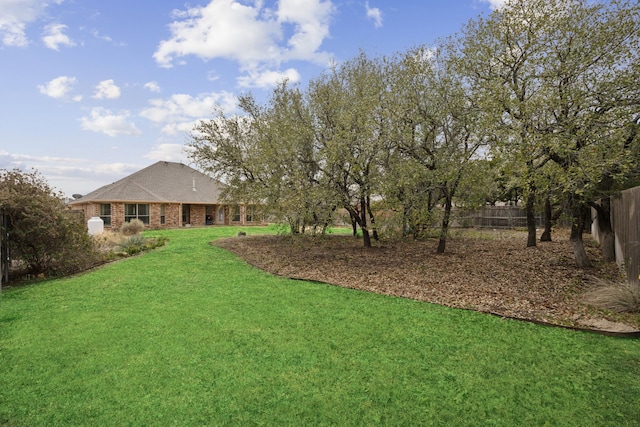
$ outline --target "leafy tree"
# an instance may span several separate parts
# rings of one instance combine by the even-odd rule
[[[327,184],[335,196],[336,203],[348,211],[352,219],[362,230],[364,247],[371,247],[371,235],[377,239],[375,219],[371,204],[371,198],[380,195],[383,181],[385,161],[390,152],[386,126],[383,101],[386,88],[383,77],[383,69],[380,59],[370,59],[362,52],[360,55],[335,67],[310,83],[309,90],[309,103],[315,122],[316,140],[322,161],[321,167]]]
[[[494,167],[494,163],[490,160],[485,158],[477,158],[470,161],[465,167],[465,172],[462,177],[455,203],[457,207],[466,210],[474,210],[482,206],[489,204],[493,201],[493,206],[497,200],[503,201],[508,199],[509,195],[500,194],[498,183],[500,177],[498,169]]]
[[[539,36],[546,31],[545,22],[555,11],[537,0],[516,0],[508,3],[505,7],[495,11],[486,19],[480,18],[469,23],[463,31],[459,40],[462,49],[464,72],[472,89],[474,98],[484,113],[486,128],[491,129],[495,137],[493,149],[512,171],[512,177],[517,179],[525,201],[528,234],[527,246],[536,246],[536,225],[534,208],[537,195],[536,173],[547,161],[540,145],[541,141],[536,132],[537,114],[545,107],[539,80],[540,65],[544,56],[543,40]]]
[[[247,115],[237,115],[227,116],[222,109],[217,109],[214,113],[214,118],[199,123],[191,133],[191,138],[188,144],[190,158],[205,171],[220,179],[230,185],[223,189],[222,198],[228,200],[249,200],[262,194],[259,190],[260,184],[269,178],[269,173],[261,165],[260,126],[261,114],[252,97],[247,96],[239,99],[240,108],[244,110]]]
[[[545,205],[546,225],[541,240],[551,239],[551,226],[560,206],[573,217],[571,240],[578,266],[589,266],[582,239],[587,207],[596,208],[604,235],[610,237],[609,199],[639,173],[639,146],[640,64],[640,6],[628,0],[611,0],[606,3],[583,0],[511,0],[487,17],[471,21],[457,37],[441,42],[434,48],[419,47],[388,59],[370,58],[364,53],[329,70],[310,83],[305,93],[284,83],[275,89],[268,104],[260,107],[250,95],[239,97],[243,116],[225,116],[223,112],[195,129],[191,144],[194,161],[231,184],[226,194],[236,200],[259,202],[267,206],[276,217],[287,220],[294,232],[328,223],[337,207],[348,211],[355,229],[361,227],[366,247],[378,233],[372,201],[382,197],[385,208],[402,214],[402,233],[431,219],[438,203],[443,206],[438,252],[443,252],[454,203],[464,207],[484,199],[524,200],[527,214],[528,246],[537,245],[535,207]],[[492,165],[496,181],[486,185],[481,198],[473,191]],[[490,142],[490,151],[482,147]]]
[[[337,205],[322,183],[312,117],[303,93],[297,88],[284,81],[273,90],[271,97],[265,105],[259,105],[251,95],[239,96],[239,106],[244,114],[227,116],[223,111],[218,110],[215,117],[208,121],[203,121],[193,130],[189,144],[191,157],[201,168],[229,184],[224,190],[222,196],[227,201],[259,204],[274,221],[288,224],[292,233],[303,232],[307,226],[324,229],[330,222]]]
[[[466,72],[483,108],[489,115],[488,122],[500,137],[496,146],[505,158],[517,165],[518,176],[525,193],[529,232],[528,245],[535,245],[535,223],[533,219],[533,209],[540,187],[549,187],[548,176],[544,171],[548,162],[553,161],[563,171],[554,175],[573,220],[571,239],[577,264],[585,268],[590,264],[581,238],[588,206],[598,208],[607,236],[608,202],[596,203],[597,199],[610,197],[629,176],[635,158],[637,139],[633,134],[637,121],[638,93],[638,47],[640,40],[638,5],[628,1],[592,2],[584,0],[513,0],[487,18],[473,21],[466,27],[461,40],[464,45]]]
[[[571,237],[577,262],[581,267],[590,265],[582,244],[582,218],[588,215],[589,206],[596,208],[603,241],[603,255],[606,260],[615,261],[614,237],[610,221],[610,196],[618,192],[637,166],[639,140],[636,135],[640,97],[638,66],[638,47],[640,43],[640,8],[636,2],[618,1],[603,3],[557,0],[559,12],[548,21],[549,28],[546,55],[542,64],[541,80],[544,87],[547,106],[541,118],[542,129],[546,136],[545,152],[563,171],[561,183],[569,201],[569,208],[573,218]]]
[[[275,163],[271,168],[280,168],[281,172],[278,178],[280,207],[282,211],[287,213],[293,229],[304,232],[306,227],[311,227],[314,233],[319,229],[323,232],[330,223],[337,206],[333,193],[326,185],[321,168],[322,160],[315,133],[315,121],[306,96],[297,88],[290,88],[285,82],[274,90],[265,119],[268,124],[268,133],[272,148],[276,154],[273,158]]]
[[[405,236],[412,234],[415,239],[423,238],[436,217],[436,209],[439,198],[439,194],[433,183],[432,173],[417,162],[394,149],[388,159],[387,170],[382,188],[383,200],[383,209],[394,213],[390,220],[391,226],[395,225],[398,235]]]
[[[543,220],[544,230],[540,237],[540,242],[547,242],[552,241],[552,229],[554,225],[567,210],[567,198],[560,184],[560,180],[559,175],[563,174],[558,166],[552,162],[548,162],[541,171],[545,178],[544,182],[544,186],[541,190],[543,209]]]
[[[394,99],[388,110],[392,113],[391,121],[395,127],[394,139],[396,147],[400,152],[422,167],[431,177],[430,185],[437,193],[437,198],[444,205],[437,253],[444,253],[454,200],[458,193],[460,184],[470,170],[470,166],[480,147],[485,143],[485,138],[479,133],[478,120],[479,112],[470,99],[457,68],[460,60],[450,44],[443,42],[434,49],[420,47],[410,50],[397,61],[397,66],[393,68],[394,77],[391,89]]]
[[[87,232],[85,224],[65,206],[61,194],[56,193],[37,172],[27,173],[17,170],[0,170],[0,206],[9,219],[9,247],[12,259],[22,261],[26,274],[64,275],[81,271],[92,266],[101,261],[101,257]]]

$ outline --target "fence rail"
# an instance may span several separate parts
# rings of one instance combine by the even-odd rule
[[[615,235],[616,254],[617,262],[626,268],[627,277],[630,282],[636,283],[640,283],[640,187],[634,188],[622,191],[620,197],[612,198],[612,224]]]
[[[527,228],[526,213],[525,208],[514,206],[485,206],[471,212],[461,213],[457,217],[454,226],[482,228],[498,228],[502,229],[513,228]],[[543,217],[539,213],[536,217],[536,227],[543,227]]]

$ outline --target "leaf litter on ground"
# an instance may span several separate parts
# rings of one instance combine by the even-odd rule
[[[590,269],[581,269],[575,266],[572,249],[567,233],[559,231],[552,242],[540,242],[534,247],[526,248],[526,233],[519,231],[490,231],[455,232],[448,240],[445,254],[435,254],[437,242],[434,238],[421,241],[410,239],[377,243],[371,248],[364,248],[361,240],[345,235],[332,235],[311,237],[271,236],[249,236],[218,240],[214,244],[235,253],[253,266],[283,277],[322,282],[344,287],[494,314],[506,317],[570,327],[625,333],[640,331],[640,315],[628,313],[621,314],[598,309],[585,303],[584,296],[592,287],[594,277],[603,280],[621,280],[620,268],[614,263],[601,263],[598,246],[590,237],[585,235],[585,247],[595,266]]]

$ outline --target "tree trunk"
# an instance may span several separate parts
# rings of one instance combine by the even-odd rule
[[[365,197],[360,197],[360,227],[362,231],[363,235],[363,243],[365,248],[369,248],[372,247],[371,239],[367,223],[367,205]]]
[[[441,227],[439,241],[436,253],[440,254],[445,252],[446,242],[448,231],[451,214],[452,208],[452,199],[449,195],[445,195],[445,208],[442,222]]]
[[[544,206],[544,230],[540,238],[540,242],[548,242],[552,241],[552,235],[551,237],[553,219],[552,221],[552,211],[551,200],[548,194],[545,199]]]
[[[611,199],[609,195],[600,200],[600,204],[593,204],[592,206],[596,209],[597,215],[597,219],[598,231],[601,238],[600,247],[603,261],[608,262],[616,262],[615,245],[615,236],[611,222]]]
[[[589,268],[592,266],[584,247],[583,236],[582,238],[585,222],[585,213],[588,209],[584,204],[578,201],[572,200],[572,205],[571,209],[573,218],[572,219],[572,224],[570,238],[573,248],[576,264],[580,268]]]
[[[353,237],[357,237],[357,220],[355,214],[350,211],[349,211],[352,228],[352,231]]]
[[[408,224],[407,219],[409,216],[409,209],[408,207],[405,203],[403,206],[403,214],[401,222],[402,231],[401,233],[402,237],[407,237],[408,233]]]
[[[616,261],[615,242],[615,234],[612,229],[607,232],[603,234],[601,230],[602,237],[601,248],[602,260],[605,262],[611,262],[611,263]]]
[[[290,231],[292,236],[298,235],[299,234],[299,230],[298,225],[299,227],[298,221],[293,219],[290,219],[289,221]]]
[[[367,209],[370,221],[371,227],[373,231],[373,237],[375,241],[379,241],[379,237],[377,229],[375,222],[375,218],[372,210],[369,196],[367,196],[366,201],[367,205]]]
[[[350,214],[354,231],[354,238],[356,235],[356,223],[362,231],[363,237],[364,247],[371,247],[371,239],[368,228],[367,224],[366,205],[365,198],[361,196],[360,203],[360,210],[357,209],[350,205],[345,206],[345,210],[346,208]]]
[[[362,229],[363,235],[363,241],[364,247],[369,248],[373,247],[372,246],[371,238],[369,233],[368,229],[364,228]]]
[[[534,208],[535,204],[535,189],[532,185],[526,202],[526,218],[528,235],[527,238],[527,247],[536,247],[536,221]]]

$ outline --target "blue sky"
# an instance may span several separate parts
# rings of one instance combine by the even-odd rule
[[[277,81],[286,76],[304,87],[307,81],[318,76],[330,63],[355,57],[361,49],[371,56],[394,53],[418,45],[431,45],[437,38],[455,34],[467,21],[498,7],[502,0],[195,0],[190,2],[166,0],[0,0],[0,169],[38,170],[52,186],[68,195],[86,193],[160,160],[189,162],[183,150],[190,131],[198,120],[210,118],[215,105],[221,105],[228,113],[234,113],[237,94],[250,92],[262,100]]]

